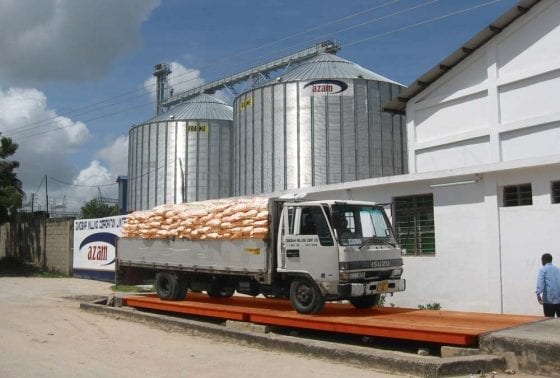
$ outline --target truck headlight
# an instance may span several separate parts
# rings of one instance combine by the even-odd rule
[[[401,268],[396,268],[398,269],[393,269],[391,273],[391,277],[398,277],[402,275],[403,269]]]

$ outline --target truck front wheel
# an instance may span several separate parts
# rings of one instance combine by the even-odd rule
[[[372,295],[357,297],[353,297],[349,299],[351,304],[355,307],[361,309],[365,309],[370,308],[378,304],[378,303],[380,299],[380,294],[376,294]]]
[[[183,277],[179,277],[176,273],[168,272],[161,272],[156,274],[156,287],[157,293],[160,299],[165,300],[183,300],[186,294],[186,283]]]
[[[323,308],[326,300],[316,285],[308,279],[295,279],[290,286],[290,298],[292,305],[297,312],[305,314],[312,314],[320,312]]]

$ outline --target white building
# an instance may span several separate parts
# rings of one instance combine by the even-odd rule
[[[387,298],[385,302],[407,307],[437,303],[447,310],[453,310],[542,315],[534,293],[536,277],[542,253],[552,253],[555,264],[560,264],[560,99],[555,97],[560,91],[560,0],[524,0],[485,29],[419,79],[385,108],[395,112],[406,111],[410,174],[307,189],[311,197],[341,197],[386,203],[402,242],[409,252],[405,259],[406,292]]]

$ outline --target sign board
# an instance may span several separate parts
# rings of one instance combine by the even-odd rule
[[[126,216],[116,216],[111,217],[92,219],[82,219],[74,221],[73,267],[73,275],[76,277],[94,279],[106,281],[115,281],[115,275],[116,241],[122,234],[122,226],[126,220]]]

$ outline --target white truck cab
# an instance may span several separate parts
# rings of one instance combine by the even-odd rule
[[[277,249],[277,271],[285,273],[293,277],[290,287],[290,298],[295,309],[303,313],[315,313],[321,310],[326,300],[349,300],[355,307],[362,308],[371,307],[378,303],[381,295],[405,290],[406,282],[401,277],[403,270],[402,250],[398,247],[389,222],[382,206],[371,202],[345,201],[308,201],[302,202],[284,203],[278,228]]]

